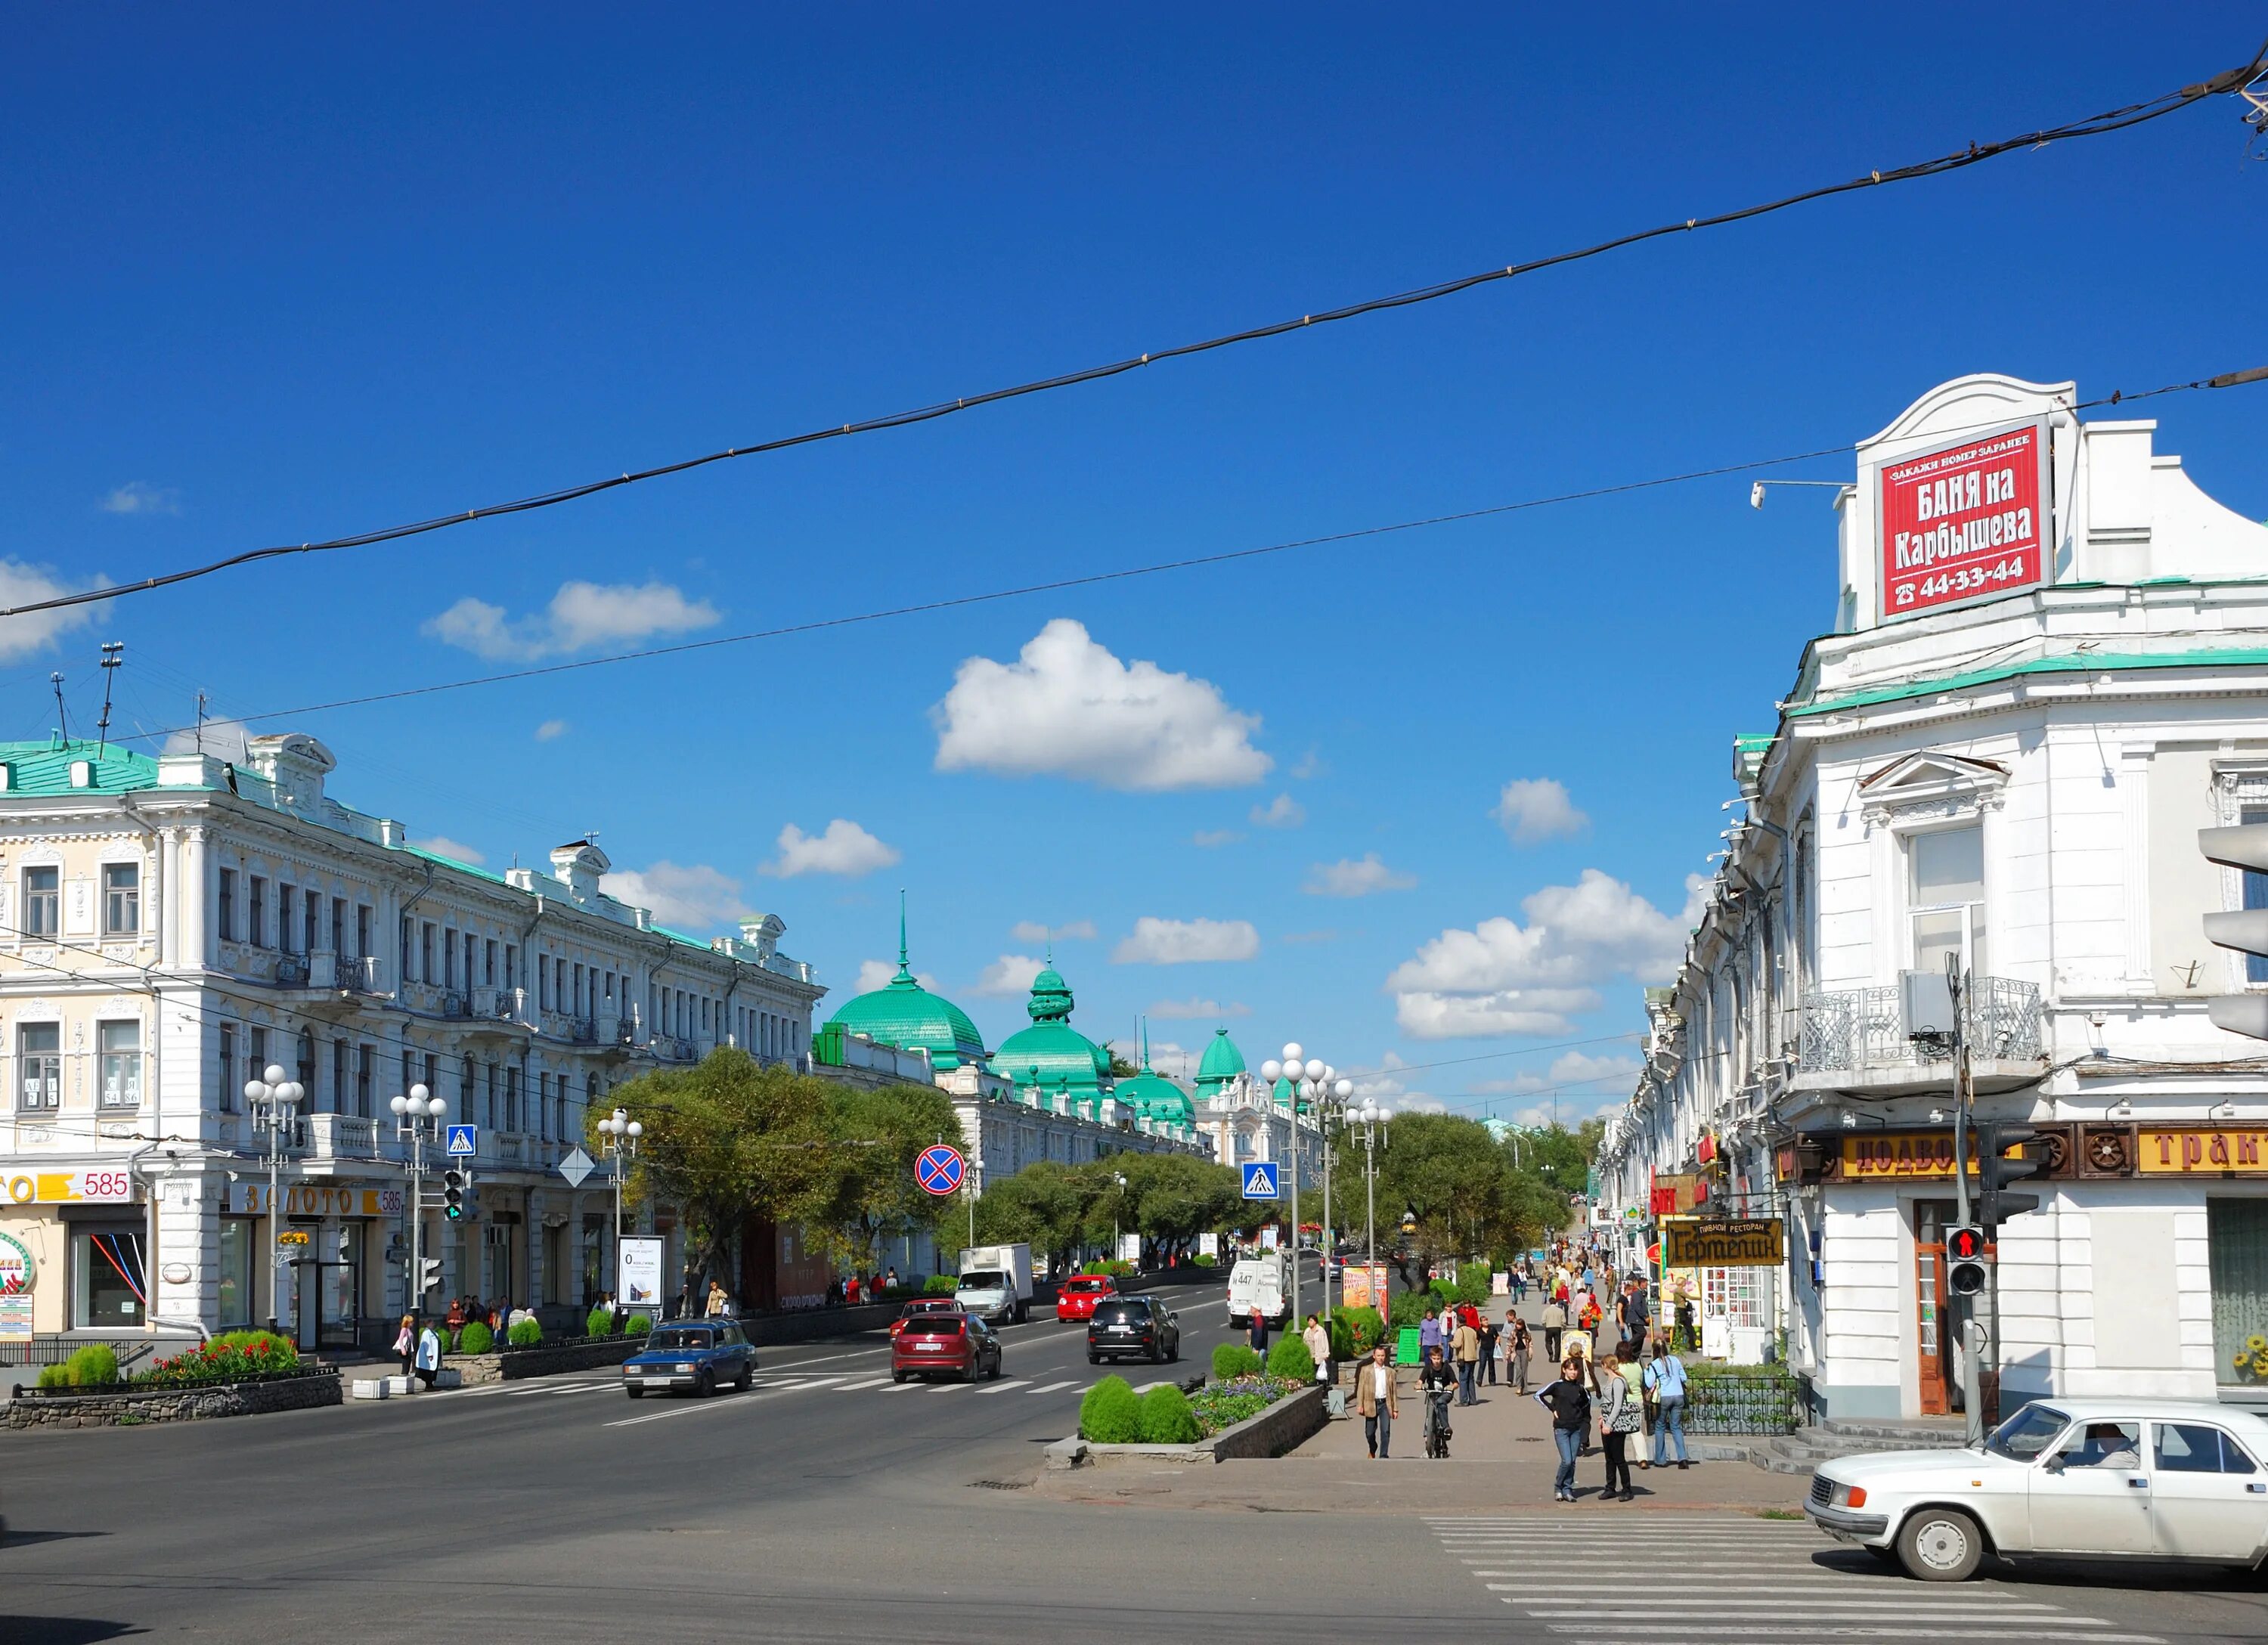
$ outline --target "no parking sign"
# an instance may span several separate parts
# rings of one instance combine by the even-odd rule
[[[960,1151],[952,1146],[939,1143],[926,1149],[917,1158],[916,1169],[917,1182],[924,1191],[935,1197],[947,1197],[958,1191],[965,1177],[965,1162]]]

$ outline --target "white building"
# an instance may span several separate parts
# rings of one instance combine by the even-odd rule
[[[631,1075],[737,1043],[764,1059],[804,1060],[819,985],[808,966],[777,953],[778,919],[748,921],[740,938],[703,942],[669,931],[599,889],[608,860],[587,840],[550,852],[550,871],[488,872],[409,845],[403,824],[344,807],[324,792],[334,756],[312,737],[255,737],[243,767],[205,755],[152,757],[85,742],[0,743],[0,1020],[14,1068],[0,1156],[0,1269],[28,1272],[33,1309],[1,1324],[47,1333],[141,1335],[150,1316],[220,1329],[278,1318],[310,1346],[385,1337],[405,1297],[405,1168],[389,1101],[418,1082],[450,1100],[450,1119],[478,1126],[471,1215],[424,1221],[423,1250],[444,1258],[444,1291],[573,1313],[613,1272],[604,1175],[571,1188],[554,1169],[585,1138],[584,1110]],[[246,1081],[279,1064],[308,1094],[289,1141],[281,1221],[302,1262],[271,1284],[266,1140],[247,1110]],[[654,1231],[674,1234],[667,1207],[658,1208]]]
[[[2268,904],[2268,880],[2208,864],[2198,830],[2268,816],[2268,532],[2205,497],[2143,421],[2079,421],[2073,387],[1977,375],[1933,389],[1858,452],[1857,483],[1838,494],[1843,597],[1836,631],[1807,645],[1773,731],[1734,741],[1743,813],[1675,984],[1649,995],[1648,1067],[1609,1128],[1601,1171],[1611,1206],[1644,1216],[1697,1176],[1715,1212],[1786,1218],[1786,1265],[1703,1275],[1719,1339],[1784,1343],[1823,1415],[1869,1417],[1940,1413],[1958,1400],[1942,1232],[1954,1220],[1948,1063],[1908,1032],[1899,977],[1959,957],[1976,979],[1969,1018],[1980,1118],[2038,1125],[2042,1206],[1999,1232],[1992,1357],[2005,1408],[2037,1393],[2268,1397],[2268,1357],[2246,1346],[2268,1331],[2268,1047],[2212,1026],[2209,997],[2268,987],[2268,968],[2205,941],[2206,912]]]

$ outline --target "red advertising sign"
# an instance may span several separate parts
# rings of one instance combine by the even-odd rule
[[[2040,585],[2046,580],[2048,522],[2043,503],[2045,440],[2042,425],[2029,424],[1885,466],[1881,469],[1880,532],[1883,615],[1890,618],[1952,606]]]

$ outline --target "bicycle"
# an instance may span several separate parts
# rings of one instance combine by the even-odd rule
[[[1426,1407],[1425,1431],[1425,1451],[1429,1458],[1447,1459],[1452,1432],[1449,1419],[1449,1401],[1454,1390],[1449,1388],[1428,1389],[1425,1394]]]

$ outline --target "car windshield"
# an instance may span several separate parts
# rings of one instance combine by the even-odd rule
[[[1067,1289],[1081,1293],[1101,1291],[1106,1288],[1107,1281],[1099,1278],[1083,1278],[1068,1281]]]
[[[906,1337],[928,1336],[950,1336],[962,1334],[963,1322],[960,1315],[917,1317],[909,1323],[902,1335]]]
[[[2038,1403],[2025,1405],[1995,1429],[1985,1442],[1986,1451],[2026,1464],[2035,1459],[2069,1423],[2066,1414]]]
[[[961,1275],[958,1288],[963,1290],[987,1289],[999,1289],[1005,1287],[1005,1275],[998,1271],[976,1271]]]
[[[711,1334],[705,1331],[683,1329],[666,1329],[653,1331],[648,1340],[648,1352],[683,1352],[705,1350],[712,1346]]]

